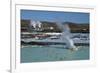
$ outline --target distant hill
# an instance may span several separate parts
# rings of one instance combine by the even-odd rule
[[[68,22],[64,22],[64,24],[68,24],[71,29],[71,32],[80,32],[85,33],[83,32],[87,33],[85,32],[89,33],[89,24],[87,23],[76,23]]]
[[[63,22],[62,24],[65,25],[68,24],[71,30],[71,32],[75,33],[74,32],[80,32],[80,33],[89,33],[89,24],[87,23],[78,24],[78,23],[72,23],[72,22]],[[40,21],[41,22],[41,28],[38,29],[41,29],[41,31],[40,32],[62,32],[62,30],[60,30],[60,28],[57,26],[56,22]],[[21,29],[22,31],[28,31],[30,29],[30,20],[21,20]],[[38,31],[33,29],[33,31]],[[38,27],[37,27],[38,28]],[[39,30],[38,30],[39,31]]]

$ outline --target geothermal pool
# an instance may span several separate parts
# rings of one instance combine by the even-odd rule
[[[39,46],[33,45],[35,46],[30,46],[22,47],[21,50],[21,60],[20,58],[21,62],[21,63],[25,63],[40,62],[46,62],[50,61],[48,62],[55,61],[67,61],[82,60],[89,60],[89,56],[90,58],[89,53],[90,53],[89,50],[89,46],[77,46],[80,48],[76,51],[73,51],[66,48],[59,47],[55,47],[51,46],[52,47],[48,46]]]

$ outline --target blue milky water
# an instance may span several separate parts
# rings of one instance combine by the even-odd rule
[[[77,51],[73,51],[66,48],[57,47],[43,46],[29,46],[21,48],[21,63],[25,63],[40,62],[46,62],[51,61],[49,62],[54,61],[67,61],[82,60],[89,60],[89,46],[79,46],[79,49]]]

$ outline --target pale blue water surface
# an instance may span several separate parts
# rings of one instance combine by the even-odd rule
[[[82,60],[89,60],[89,46],[77,46],[80,48],[76,51],[73,51],[69,49],[62,47],[56,47],[52,46],[54,47],[48,46],[37,46],[33,45],[35,46],[28,46],[21,48],[21,63],[25,63],[40,62],[46,62],[51,61],[49,62],[54,61],[67,61]]]

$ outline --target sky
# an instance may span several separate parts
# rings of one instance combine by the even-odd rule
[[[63,22],[67,22],[80,23],[89,23],[89,15],[90,17],[89,13],[75,12],[65,12],[51,11],[46,11],[32,10],[21,10],[21,19],[25,19],[34,20],[45,21],[49,21],[53,22],[58,21]]]

